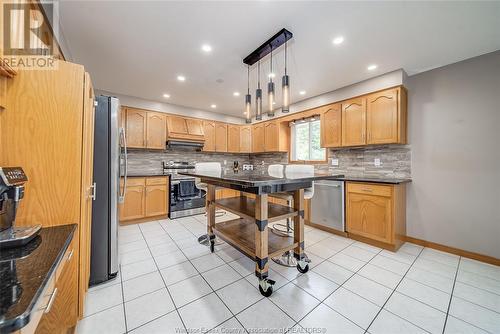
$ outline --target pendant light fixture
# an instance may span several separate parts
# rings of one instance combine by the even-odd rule
[[[250,66],[247,66],[247,94],[245,97],[245,109],[246,123],[251,123],[251,104],[250,85],[250,75],[249,70],[250,72]]]
[[[258,85],[256,91],[256,120],[262,120],[262,90],[260,87],[260,60],[258,63]]]
[[[285,58],[284,74],[282,78],[282,92],[283,96],[282,113],[287,113],[289,112],[290,100],[290,92],[289,77],[287,74],[287,39],[285,42],[284,52]]]
[[[273,70],[273,51],[272,46],[271,44],[270,61],[270,70],[268,88],[268,116],[273,118],[274,114],[274,108],[275,92],[273,78],[274,75]]]

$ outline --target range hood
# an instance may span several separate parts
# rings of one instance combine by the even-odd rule
[[[193,149],[197,151],[201,151],[205,143],[201,142],[188,141],[176,140],[169,140],[166,142],[166,146],[167,150],[172,149]]]

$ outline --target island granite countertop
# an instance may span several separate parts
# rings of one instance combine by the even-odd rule
[[[1,250],[0,255],[0,333],[8,333],[17,330],[28,324],[35,305],[41,294],[65,253],[71,241],[77,224],[66,225],[42,228],[38,236],[25,246]]]

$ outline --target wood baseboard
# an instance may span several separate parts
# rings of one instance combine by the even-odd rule
[[[406,236],[405,235],[404,240],[418,245],[434,249],[450,253],[464,257],[487,263],[495,265],[500,267],[500,259],[486,255],[481,254],[468,251],[448,246],[428,241],[412,237]]]
[[[120,221],[119,224],[123,226],[125,225],[129,225],[142,223],[151,221],[163,219],[167,219],[168,217],[168,215],[159,215],[161,216],[156,216],[148,217],[137,219],[124,221]]]

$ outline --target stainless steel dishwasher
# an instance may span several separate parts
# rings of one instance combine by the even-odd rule
[[[344,208],[344,181],[324,180],[320,181],[314,182],[314,194],[311,200],[311,222],[320,225],[338,230],[343,232],[345,231]]]

